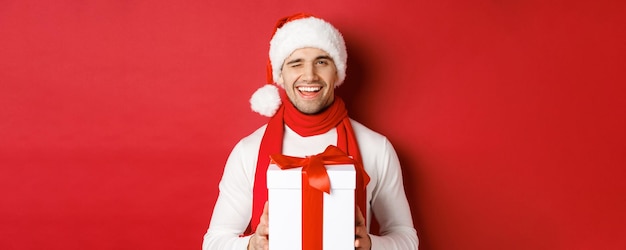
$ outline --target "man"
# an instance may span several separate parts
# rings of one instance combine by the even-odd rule
[[[335,27],[323,20],[306,14],[298,14],[279,20],[270,44],[268,71],[268,82],[278,85],[268,84],[255,92],[251,99],[252,109],[260,114],[271,117],[268,123],[237,143],[229,157],[219,186],[220,193],[215,206],[209,228],[204,237],[203,249],[268,249],[268,243],[267,196],[265,175],[269,162],[269,155],[277,153],[293,156],[303,157],[320,153],[329,145],[335,145],[352,157],[365,171],[364,181],[357,180],[355,215],[355,249],[417,249],[418,243],[403,185],[401,170],[397,156],[390,142],[383,136],[349,118],[343,102],[335,93],[335,88],[341,85],[345,78],[347,55],[344,39]],[[372,218],[372,212],[376,215],[381,235],[369,234],[369,222]]]

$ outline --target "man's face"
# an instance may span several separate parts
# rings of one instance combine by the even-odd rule
[[[282,66],[281,74],[279,78],[278,83],[283,85],[287,95],[290,100],[299,111],[306,114],[314,114],[320,112],[331,104],[334,99],[334,92],[335,84],[338,78],[337,74],[337,70],[333,60],[325,51],[315,48],[302,48],[294,51],[285,61]]]

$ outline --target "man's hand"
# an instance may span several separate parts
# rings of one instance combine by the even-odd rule
[[[371,240],[368,233],[367,228],[365,224],[365,220],[363,216],[359,207],[357,205],[356,209],[355,222],[355,249],[371,250]]]
[[[249,241],[248,250],[269,250],[269,244],[268,239],[269,235],[268,220],[268,202],[266,202],[264,206],[264,210],[259,223],[254,234],[251,237]]]

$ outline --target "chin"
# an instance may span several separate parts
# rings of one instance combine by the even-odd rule
[[[317,107],[302,107],[297,109],[299,110],[299,111],[305,114],[310,115],[314,115],[323,112],[328,107],[321,107],[323,108]]]

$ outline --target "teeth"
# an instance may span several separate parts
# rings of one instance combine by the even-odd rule
[[[320,87],[298,87],[298,90],[304,92],[316,92],[320,90],[322,88]]]

